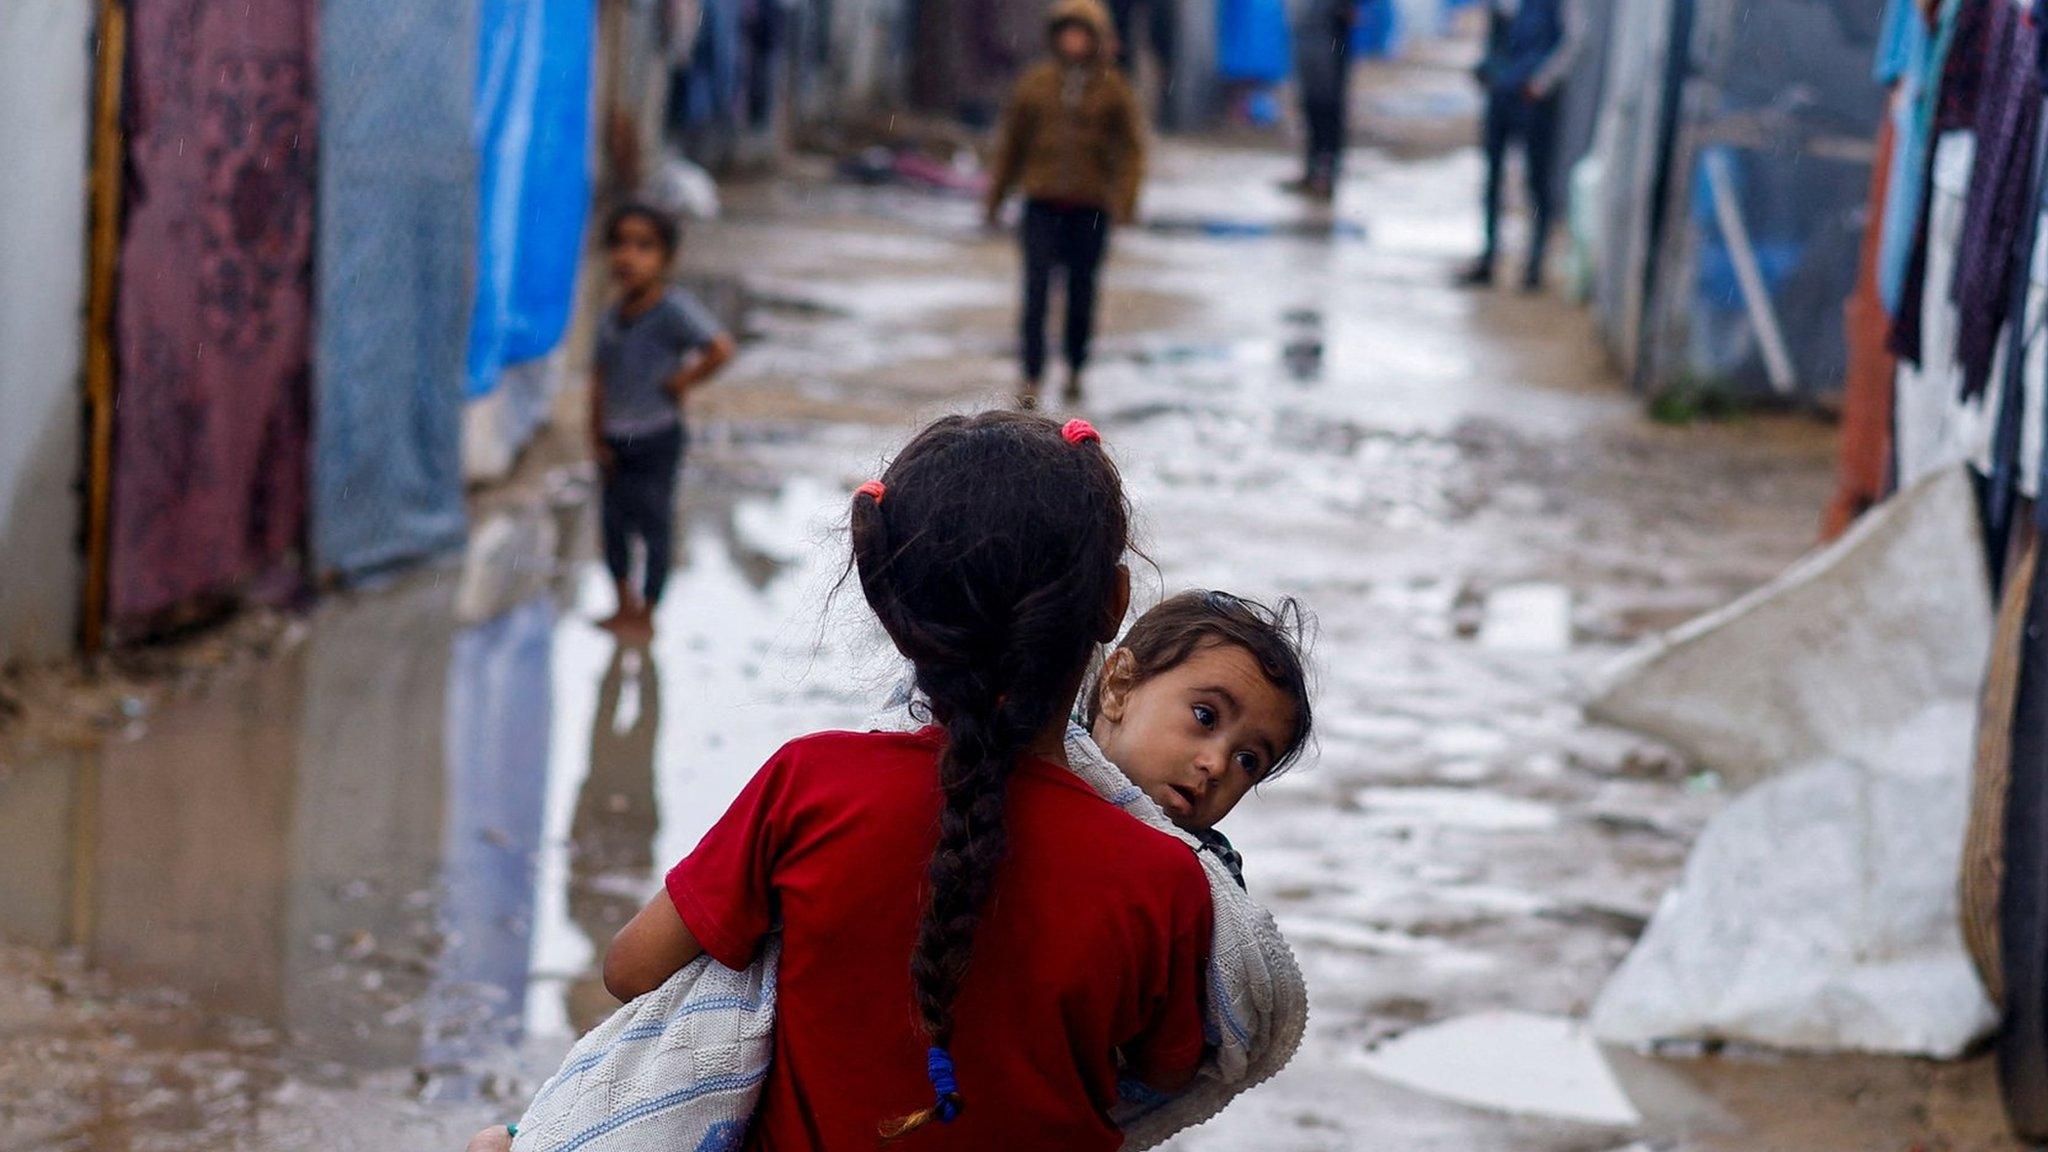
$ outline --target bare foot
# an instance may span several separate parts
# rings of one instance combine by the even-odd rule
[[[655,625],[652,610],[642,609],[628,614],[621,614],[618,624],[611,629],[623,643],[644,645],[651,641],[655,633]]]
[[[478,1132],[470,1141],[466,1147],[466,1152],[509,1152],[513,1145],[513,1136],[506,1125],[500,1124],[491,1126]]]

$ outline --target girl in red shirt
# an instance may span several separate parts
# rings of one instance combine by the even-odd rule
[[[777,923],[783,935],[774,1057],[746,1146],[767,1149],[867,1149],[908,1134],[936,1148],[1113,1150],[1123,1138],[1108,1116],[1120,1076],[1173,1092],[1191,1079],[1204,1050],[1200,990],[1212,926],[1203,868],[1180,842],[1128,818],[1064,768],[1063,730],[1093,650],[1114,637],[1129,602],[1128,511],[1118,475],[1091,427],[1007,411],[942,420],[924,430],[851,504],[852,565],[867,601],[914,672],[935,724],[918,734],[827,733],[796,740],[775,755],[608,951],[606,985],[623,1000],[651,991],[700,953],[743,969]]]

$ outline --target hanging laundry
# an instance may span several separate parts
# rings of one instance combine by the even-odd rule
[[[1965,398],[1977,396],[1985,388],[2013,292],[2012,272],[2016,254],[2015,237],[2032,237],[2023,217],[2039,208],[2032,195],[2033,162],[2042,96],[2039,68],[2040,32],[2032,18],[2012,3],[1994,2],[1990,6],[1975,122],[1978,143],[1951,297],[1961,312],[1956,355],[1963,372],[1961,391]]]
[[[1925,158],[1919,179],[1920,199],[1899,292],[1893,307],[1893,328],[1888,348],[1902,359],[1919,366],[1922,359],[1922,317],[1929,256],[1928,235],[1931,198],[1925,194],[1933,179],[1935,152],[1933,144],[1944,133],[1974,128],[1978,91],[1984,64],[1985,28],[1994,0],[1944,0],[1926,75],[1940,78],[1922,91],[1915,114],[1922,136]]]
[[[1889,159],[1888,195],[1882,207],[1877,272],[1880,299],[1888,315],[1897,315],[1917,221],[1924,203],[1932,108],[1923,98],[1939,68],[1937,54],[1946,51],[1946,43],[1937,41],[1927,21],[1922,0],[1891,0],[1873,77],[1895,89],[1890,111],[1895,143]]]

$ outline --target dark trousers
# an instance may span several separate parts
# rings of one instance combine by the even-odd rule
[[[672,536],[678,475],[684,452],[684,431],[679,425],[660,432],[628,437],[605,437],[614,462],[602,482],[601,519],[604,556],[607,567],[615,580],[624,585],[631,577],[631,543],[637,537],[645,547],[643,598],[649,606],[659,603],[672,563]]]
[[[1508,147],[1518,142],[1524,150],[1527,188],[1533,217],[1528,268],[1532,279],[1539,272],[1553,221],[1551,175],[1558,132],[1560,100],[1555,96],[1533,101],[1516,94],[1494,93],[1488,99],[1483,132],[1487,168],[1484,193],[1485,233],[1484,259],[1491,262],[1498,253],[1502,189]]]
[[[1133,72],[1141,39],[1148,41],[1161,74],[1162,90],[1171,91],[1178,42],[1177,13],[1175,5],[1168,0],[1111,0],[1110,7],[1118,39],[1118,65],[1127,75]],[[1141,6],[1145,24],[1142,33],[1138,25]]]
[[[1025,279],[1022,325],[1022,358],[1025,378],[1035,382],[1042,378],[1046,360],[1046,329],[1051,283],[1056,270],[1064,273],[1066,301],[1064,348],[1068,365],[1077,372],[1086,365],[1092,335],[1098,275],[1110,231],[1109,216],[1103,209],[1058,206],[1035,200],[1026,203],[1021,233],[1024,257]]]
[[[1302,90],[1302,108],[1307,134],[1305,177],[1310,180],[1335,180],[1339,173],[1342,155],[1347,142],[1347,119],[1351,64],[1349,35],[1329,46],[1334,59],[1328,62],[1328,75],[1311,84],[1304,83]]]

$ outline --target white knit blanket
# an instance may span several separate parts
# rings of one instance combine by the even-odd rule
[[[1281,1071],[1298,1049],[1308,1018],[1306,985],[1295,958],[1270,913],[1240,887],[1215,854],[1202,851],[1200,841],[1174,825],[1162,810],[1105,757],[1084,728],[1070,725],[1065,743],[1070,769],[1103,797],[1147,825],[1177,837],[1198,854],[1208,878],[1215,916],[1207,985],[1207,1030],[1210,1049],[1191,1087],[1167,1098],[1128,1081],[1119,1087],[1122,1099],[1112,1115],[1126,1135],[1126,1150],[1149,1149],[1177,1133],[1213,1118],[1236,1096]]]
[[[739,1147],[771,1058],[779,939],[772,936],[758,959],[745,972],[734,972],[702,956],[657,990],[626,1005],[575,1045],[560,1071],[544,1085],[520,1124],[514,1152],[721,1152]],[[1113,1117],[1125,1134],[1125,1149],[1144,1150],[1217,1115],[1235,1096],[1277,1074],[1299,1047],[1307,1019],[1306,987],[1297,963],[1270,914],[1239,888],[1226,867],[1195,838],[1175,827],[1158,806],[1104,757],[1085,730],[1075,725],[1067,731],[1066,750],[1071,770],[1103,797],[1143,823],[1175,836],[1196,851],[1208,877],[1215,915],[1207,985],[1207,1054],[1193,1084],[1170,1097],[1124,1081]]]

